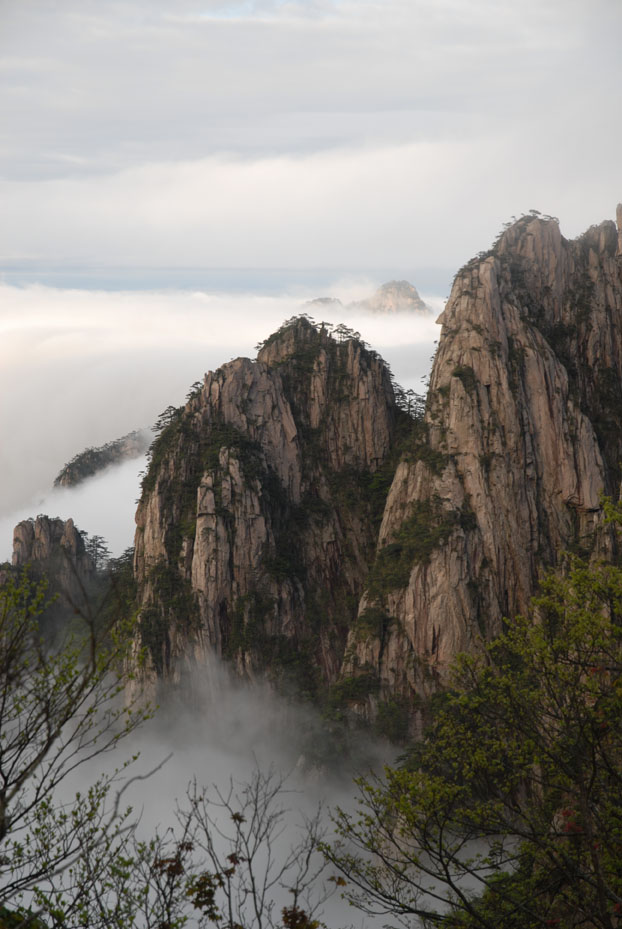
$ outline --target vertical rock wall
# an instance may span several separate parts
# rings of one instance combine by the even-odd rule
[[[390,378],[381,360],[353,339],[339,342],[301,318],[267,341],[255,362],[240,358],[211,373],[157,440],[137,515],[135,570],[139,586],[141,639],[151,654],[151,673],[180,680],[193,665],[204,665],[207,648],[230,659],[248,677],[265,670],[310,692],[339,674],[348,629],[353,621],[374,549],[386,489],[377,475],[391,453],[397,413]]]
[[[426,415],[428,438],[426,450],[404,457],[395,474],[380,529],[377,558],[358,616],[376,618],[350,634],[346,673],[377,675],[382,695],[402,695],[408,700],[435,687],[457,652],[477,647],[477,641],[500,631],[502,620],[526,609],[542,568],[554,564],[559,551],[569,548],[586,553],[609,551],[612,541],[602,524],[599,495],[619,493],[622,445],[622,267],[616,226],[607,221],[571,243],[562,238],[556,221],[527,216],[505,231],[491,252],[471,262],[458,273],[441,319],[442,331],[430,381]]]

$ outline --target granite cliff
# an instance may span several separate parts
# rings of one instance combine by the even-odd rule
[[[501,630],[503,618],[525,610],[541,574],[566,549],[611,557],[615,543],[602,518],[601,493],[619,495],[622,443],[622,210],[618,208],[618,228],[606,221],[572,242],[562,238],[557,221],[533,213],[508,226],[488,253],[482,253],[458,272],[445,311],[423,419],[398,410],[389,375],[381,360],[340,326],[338,338],[303,319],[291,321],[263,345],[255,362],[241,358],[206,376],[182,409],[169,411],[168,421],[155,444],[137,515],[135,570],[139,593],[141,639],[151,654],[151,675],[182,679],[185,665],[203,662],[207,649],[228,658],[241,674],[288,678],[310,694],[329,684],[355,712],[370,716],[389,706],[408,714],[439,686],[454,655]]]
[[[240,672],[252,678],[261,671],[310,694],[339,676],[345,644],[374,554],[379,524],[392,468],[387,471],[399,421],[406,416],[396,406],[390,376],[381,359],[339,328],[339,338],[299,317],[265,342],[254,362],[241,357],[206,375],[182,409],[169,411],[168,420],[154,446],[137,514],[135,572],[139,591],[141,640],[151,654],[151,674],[183,678],[185,665],[203,662],[207,648],[231,660]]]
[[[622,262],[619,242],[622,214],[618,207],[618,233],[612,221],[591,228],[574,242],[563,239],[557,221],[528,215],[505,230],[490,252],[480,255],[459,271],[443,315],[441,337],[431,376],[425,416],[426,454],[404,457],[396,470],[380,529],[377,558],[358,614],[376,616],[376,628],[365,638],[351,632],[347,673],[372,675],[380,695],[401,695],[406,701],[437,686],[455,653],[477,647],[478,639],[500,632],[503,619],[525,610],[543,568],[555,565],[560,550],[609,556],[615,543],[603,522],[600,494],[619,495],[622,454]]]

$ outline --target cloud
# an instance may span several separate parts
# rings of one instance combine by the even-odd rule
[[[571,96],[579,75],[590,85],[590,69],[605,69],[612,80],[621,67],[615,56],[602,60],[601,49],[622,22],[619,5],[602,0],[588,4],[580,0],[527,0],[519,6],[506,0],[404,0],[337,2],[178,3],[174,5],[138,0],[102,4],[73,0],[53,7],[45,0],[6,4],[2,23],[6,54],[0,114],[12,131],[5,141],[9,154],[4,170],[11,178],[66,176],[74,159],[74,170],[104,172],[148,162],[192,160],[227,151],[256,156],[277,152],[288,154],[363,145],[388,146],[401,140],[480,139],[521,121],[525,100],[532,111],[547,112],[542,92],[554,85],[558,96]],[[607,109],[593,96],[592,105],[605,120]]]
[[[194,778],[199,789],[205,788],[211,801],[209,812],[220,828],[211,834],[217,849],[224,854],[231,852],[223,837],[231,833],[230,818],[218,798],[232,793],[243,795],[245,786],[254,782],[258,772],[274,786],[282,779],[283,785],[270,808],[272,816],[282,809],[269,849],[258,833],[253,853],[253,873],[259,884],[270,860],[281,866],[305,833],[305,823],[319,813],[326,839],[334,836],[334,824],[330,819],[330,807],[354,811],[356,804],[352,776],[381,771],[384,764],[395,762],[395,749],[355,724],[348,734],[322,718],[316,709],[279,696],[265,681],[255,680],[252,684],[233,677],[226,666],[213,655],[193,671],[184,666],[181,687],[161,688],[158,711],[130,736],[131,744],[122,739],[107,760],[100,756],[78,768],[56,793],[56,798],[69,802],[77,789],[83,793],[102,772],[119,768],[130,755],[141,753],[123,776],[156,773],[131,785],[123,799],[141,819],[138,833],[143,839],[176,825],[175,806],[188,809],[186,788]],[[335,892],[322,910],[326,925],[363,927],[376,924],[357,914]],[[269,888],[268,900],[274,902],[276,911],[291,901],[287,882],[277,882]],[[321,883],[331,875],[330,868],[316,883],[317,898],[323,899]],[[260,821],[262,835],[269,824],[265,816]],[[248,824],[254,819],[247,809]]]
[[[533,123],[533,133],[523,137],[513,131],[505,139],[474,143],[421,143],[385,148],[255,160],[215,157],[196,162],[152,164],[103,177],[1,185],[5,219],[0,245],[5,262],[21,257],[57,262],[108,265],[301,268],[456,267],[490,243],[504,219],[534,207],[561,217],[565,234],[578,234],[582,229],[613,214],[618,191],[612,185],[618,127],[612,124],[598,161],[603,171],[593,172],[578,189],[569,177],[594,143],[571,121],[572,108],[560,106],[557,121]],[[564,143],[570,149],[565,166],[559,164],[557,152]]]

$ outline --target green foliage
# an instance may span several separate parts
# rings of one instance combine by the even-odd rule
[[[432,448],[425,441],[415,446],[411,454],[411,460],[423,462],[433,474],[440,476],[447,465],[449,461],[449,455]]]
[[[521,345],[517,345],[516,340],[509,334],[507,339],[508,351],[508,377],[511,388],[515,391],[518,389],[521,376],[524,368],[524,364],[527,353],[525,348]]]
[[[229,449],[238,460],[247,479],[252,480],[263,476],[266,468],[261,447],[258,442],[251,439],[235,427],[225,423],[215,423],[210,428],[206,435],[201,437],[200,452],[201,463],[204,470],[213,471],[218,471],[220,467],[220,453],[223,448]]]
[[[327,479],[333,503],[348,510],[361,513],[364,518],[376,532],[379,528],[386,500],[392,481],[396,465],[393,457],[373,472],[354,468],[343,468],[338,471],[327,471]]]
[[[427,563],[432,552],[444,542],[454,530],[458,522],[459,514],[442,508],[439,500],[434,500],[415,501],[411,506],[410,514],[404,521],[395,534],[394,541],[384,546],[378,553],[368,579],[368,591],[373,596],[378,596],[393,590],[407,586],[414,564]]]
[[[177,567],[162,559],[148,569],[147,579],[155,595],[155,601],[143,608],[140,613],[138,625],[142,647],[149,651],[155,668],[158,674],[162,674],[168,663],[170,656],[170,646],[169,629],[172,618],[179,627],[190,633],[196,616],[196,604],[194,594],[189,583],[180,573]]]
[[[77,455],[64,465],[54,481],[54,486],[74,486],[103,469],[128,457],[126,451],[128,442],[132,443],[138,451],[147,449],[147,444],[142,433],[136,431],[99,447],[89,447]]]
[[[284,780],[257,772],[249,783],[212,796],[195,782],[188,788],[187,803],[176,806],[176,825],[148,839],[138,839],[130,808],[122,808],[123,793],[133,779],[117,786],[127,766],[100,776],[72,798],[57,796],[59,786],[76,768],[112,750],[146,715],[122,704],[119,673],[127,658],[130,641],[130,624],[111,624],[103,641],[94,634],[87,641],[67,639],[57,652],[46,650],[39,634],[38,616],[45,603],[45,588],[11,578],[0,590],[0,929],[180,929],[187,925],[228,929],[245,925],[262,925],[269,929],[320,929],[315,914],[326,896],[317,882],[326,865],[317,850],[322,833],[320,814],[304,819],[293,840],[283,801]],[[289,904],[278,911],[274,896],[285,890]],[[117,568],[122,576],[129,557]]]
[[[48,929],[45,923],[33,913],[20,907],[12,910],[0,905],[0,929],[32,929]]]
[[[34,907],[28,925],[76,926],[77,913],[94,886],[116,861],[130,826],[129,813],[119,806],[120,792],[113,796],[119,771],[101,775],[82,793],[62,801],[57,798],[60,787],[78,767],[115,748],[148,714],[122,705],[120,675],[128,656],[132,622],[102,622],[89,614],[81,617],[85,628],[80,636],[68,633],[50,649],[40,631],[39,618],[46,605],[46,584],[32,582],[25,576],[9,578],[0,588],[0,906],[6,925],[27,925],[10,921],[26,900]],[[75,872],[78,860],[90,850],[98,857],[99,870],[77,882]]]
[[[147,453],[149,462],[147,471],[141,482],[141,487],[143,495],[150,492],[154,489],[160,468],[167,455],[173,450],[177,443],[181,432],[183,407],[176,408],[170,405],[161,415],[155,427],[157,434]]]
[[[472,367],[467,365],[457,365],[452,372],[452,377],[458,378],[462,383],[467,393],[472,393],[476,390],[478,382],[474,371]]]
[[[454,669],[452,689],[443,695],[430,728],[405,766],[387,769],[385,780],[360,780],[361,806],[359,814],[338,813],[337,823],[342,839],[326,852],[348,880],[347,897],[365,912],[389,914],[399,922],[418,917],[423,924],[465,929],[519,929],[535,927],[616,927],[622,904],[622,730],[619,723],[622,712],[622,569],[610,564],[590,564],[567,555],[565,573],[546,577],[529,618],[517,617],[483,654],[460,657]],[[609,505],[610,519],[620,518],[620,508]]]
[[[408,700],[404,698],[396,697],[388,700],[379,702],[374,723],[374,730],[378,735],[387,739],[393,744],[398,745],[406,743],[409,735],[409,724],[411,707]]]
[[[592,373],[594,391],[590,411],[590,417],[599,440],[608,470],[608,487],[617,490],[622,479],[622,435],[619,424],[622,420],[622,392],[620,388],[620,374],[615,368],[602,366]]]
[[[449,455],[432,448],[430,444],[428,424],[422,419],[413,423],[408,433],[401,442],[400,447],[403,458],[413,462],[420,461],[424,462],[431,472],[436,475],[441,475],[449,460]]]
[[[371,671],[364,671],[357,675],[344,678],[333,685],[329,693],[328,706],[330,711],[340,711],[355,705],[364,703],[370,695],[378,692],[379,682],[377,675]]]
[[[271,596],[256,589],[245,595],[239,596],[236,600],[230,622],[230,632],[223,644],[223,654],[229,658],[234,658],[238,652],[245,653],[255,651],[267,661],[268,655],[268,638],[266,632],[266,622],[274,607],[274,602]]]
[[[391,619],[384,609],[376,605],[372,605],[367,607],[357,618],[353,628],[357,641],[365,641],[369,639],[382,639],[391,623]]]

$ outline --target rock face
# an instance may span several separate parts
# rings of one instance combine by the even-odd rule
[[[65,465],[54,480],[54,486],[60,487],[74,486],[93,476],[105,468],[123,461],[138,458],[146,452],[152,439],[152,434],[145,430],[136,430],[119,439],[97,448],[88,448],[74,457],[70,462]]]
[[[554,565],[560,549],[607,554],[614,543],[603,523],[599,500],[602,492],[619,495],[622,454],[622,265],[616,229],[612,221],[591,228],[575,242],[563,239],[556,221],[527,216],[506,230],[491,250],[459,270],[441,320],[442,332],[430,380],[425,418],[426,442],[401,460],[390,489],[379,535],[378,553],[359,612],[359,621],[368,617],[366,636],[351,632],[346,673],[372,675],[382,695],[402,695],[405,701],[436,686],[457,651],[477,648],[479,639],[499,632],[503,619],[526,609],[542,567]],[[618,207],[618,224],[622,233],[622,210]]]
[[[95,564],[86,550],[84,540],[71,519],[65,520],[41,515],[36,518],[20,522],[14,529],[12,565],[17,568],[28,566],[32,575],[49,577],[51,593],[58,593],[61,608],[76,609],[85,613],[88,608],[88,596],[96,576]]]
[[[151,673],[170,678],[184,675],[184,665],[203,662],[207,648],[231,659],[242,674],[252,677],[261,669],[310,691],[339,675],[346,639],[374,553],[379,523],[389,478],[384,472],[394,444],[396,421],[402,415],[396,407],[390,378],[381,359],[350,338],[340,342],[302,318],[284,327],[264,344],[255,362],[240,358],[207,375],[184,408],[174,412],[155,445],[137,514],[135,569],[139,592],[141,638],[151,654]]]

